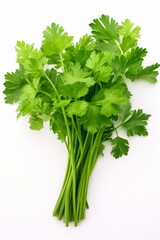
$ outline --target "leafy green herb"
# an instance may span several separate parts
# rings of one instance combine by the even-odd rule
[[[122,138],[117,136],[116,138],[112,139],[112,150],[111,152],[115,158],[118,158],[122,156],[123,155],[127,155],[128,153],[129,148],[129,144],[128,140]]]
[[[129,136],[138,135],[140,136],[144,136],[148,135],[148,134],[147,130],[145,126],[147,125],[147,122],[150,116],[150,115],[143,113],[143,112],[140,108],[139,110],[135,110],[131,113],[131,117],[121,125],[126,128],[127,134]]]
[[[59,220],[63,219],[67,227],[71,221],[76,225],[80,221],[85,218],[85,212],[88,207],[87,194],[90,177],[99,155],[103,155],[103,151],[105,147],[104,142],[110,140],[112,148],[111,153],[116,159],[128,154],[129,149],[129,144],[128,137],[136,135],[143,136],[149,135],[146,127],[150,115],[144,113],[142,109],[132,109],[131,102],[131,94],[128,89],[126,79],[135,80],[143,79],[151,83],[156,83],[157,79],[159,64],[156,63],[150,66],[143,66],[143,61],[147,53],[146,49],[138,46],[138,39],[140,36],[140,26],[135,26],[128,18],[120,24],[108,16],[103,15],[98,19],[94,19],[90,25],[91,29],[91,35],[84,35],[77,43],[73,44],[73,37],[68,35],[61,26],[53,23],[44,30],[42,45],[40,50],[36,49],[33,44],[27,44],[23,41],[18,41],[16,46],[18,69],[14,72],[6,73],[4,85],[5,102],[10,104],[17,103],[17,109],[18,117],[28,115],[30,128],[34,130],[39,130],[43,128],[45,122],[49,122],[49,127],[58,137],[65,144],[68,151],[68,163],[64,183],[55,207],[53,213]],[[121,137],[119,129],[125,129],[126,133],[126,139]]]

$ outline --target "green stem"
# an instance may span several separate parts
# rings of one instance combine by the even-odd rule
[[[123,51],[118,41],[116,40],[115,42],[120,51],[121,55],[123,55]]]
[[[61,191],[59,195],[59,197],[56,204],[54,208],[53,215],[54,216],[57,214],[59,206],[61,203],[64,193],[64,192],[66,188],[66,186],[70,177],[71,171],[71,167],[69,158],[68,156],[68,160],[67,167],[63,183]]]
[[[98,135],[98,137],[95,144],[95,152],[93,154],[94,158],[93,156],[93,161],[90,171],[90,176],[92,174],[93,170],[99,155],[98,151],[101,143],[104,129],[101,129]]]
[[[65,110],[63,106],[61,106],[61,108],[63,115],[67,131],[68,139],[68,148],[70,156],[72,169],[73,183],[73,213],[75,221],[74,220],[76,226],[77,223],[76,220],[76,172],[74,158],[73,150],[72,145],[72,138],[68,122],[67,116]],[[53,88],[57,96],[59,101],[61,101],[61,97],[60,97],[59,93],[54,84],[45,72],[43,72],[44,75],[49,82]],[[66,226],[68,226],[68,212],[68,208],[66,208]],[[68,206],[69,200],[67,197],[68,197],[68,193],[66,199],[66,203]]]
[[[77,170],[82,162],[84,156],[87,150],[89,145],[91,144],[89,143],[88,142],[88,141],[90,134],[88,131],[87,133],[83,147],[80,158],[79,158],[76,168]]]
[[[81,174],[80,178],[81,177],[78,189],[77,202],[77,207],[78,219],[80,219],[80,220],[84,218],[85,217],[83,211],[83,205],[85,200],[84,199],[84,190],[87,178],[86,180],[86,178],[87,166],[88,168],[89,161],[88,161],[90,157],[91,152],[93,145],[93,141],[94,135],[91,135],[90,145],[87,155],[86,160],[85,158],[85,163],[82,170]]]
[[[40,90],[39,89],[38,93],[42,93],[49,97],[51,99],[52,99],[51,96],[51,95],[44,91]]]
[[[81,147],[83,146],[83,142],[82,131],[80,123],[79,125],[78,117],[76,117],[76,122],[77,126],[80,139]]]
[[[81,150],[82,150],[83,146],[82,140],[81,133],[82,132],[78,131],[78,129],[76,125],[73,117],[71,117],[72,123],[76,132],[79,142]]]
[[[59,54],[60,58],[60,62],[62,66],[62,70],[64,73],[65,68],[64,67],[64,60],[62,54],[61,53]]]
[[[96,162],[98,158],[98,154],[99,146],[101,143],[101,141],[104,129],[101,129],[96,135],[92,135],[91,143],[90,146],[85,163],[85,165],[82,172],[80,185],[79,186],[77,210],[78,214],[78,219],[82,219],[85,218],[85,212],[87,201],[87,196],[89,181],[90,177]]]

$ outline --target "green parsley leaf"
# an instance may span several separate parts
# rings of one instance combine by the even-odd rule
[[[150,66],[149,66],[145,68],[141,68],[137,70],[137,72],[134,71],[134,72],[130,69],[126,74],[126,76],[132,80],[142,79],[146,80],[151,83],[153,83],[153,84],[157,82],[158,71],[156,70],[158,69],[160,65],[159,64],[155,64]]]
[[[128,19],[127,19],[123,22],[122,23],[122,27],[119,32],[119,34],[126,37],[129,36],[134,39],[136,39],[140,37],[140,33],[139,33],[141,28],[138,26],[137,26],[134,28],[133,29],[134,24]]]
[[[126,56],[127,63],[126,64],[126,68],[125,73],[126,71],[126,77],[132,80],[133,80],[134,76],[135,76],[142,71],[143,68],[142,65],[143,60],[147,53],[146,49],[141,48],[137,47],[133,49],[132,48],[131,52],[129,52]]]
[[[93,51],[90,56],[86,63],[86,67],[87,67],[93,71],[95,80],[98,82],[106,82],[110,79],[112,72],[112,67],[106,64],[111,64],[112,58],[113,56],[111,52],[107,52],[95,54],[97,53]]]
[[[126,56],[127,60],[127,67],[129,67],[134,64],[140,61],[141,64],[143,60],[143,59],[146,55],[147,54],[147,50],[142,48],[136,47],[137,48],[133,48]]]
[[[62,141],[63,143],[65,140],[67,135],[67,131],[64,119],[64,117],[61,111],[55,111],[52,115],[51,119],[50,120],[50,127],[53,132],[58,135],[58,139]]]
[[[51,88],[51,83],[55,85],[58,89],[58,85],[60,78],[60,77],[57,72],[53,67],[52,69],[48,69],[45,71],[44,72],[46,75],[50,80],[50,82],[48,81],[46,81],[46,77],[44,75],[40,78],[39,85],[37,91],[41,93],[42,96],[43,94],[43,98],[48,99],[47,101],[52,101],[56,99],[57,97],[55,90],[54,90],[52,86]]]
[[[116,56],[120,56],[121,54],[121,50],[119,46],[118,46],[116,41],[114,40],[110,40],[109,42],[104,40],[97,40],[96,43],[95,49],[98,51],[102,51],[104,52],[111,53],[113,57],[111,58],[114,58]]]
[[[98,94],[93,97],[92,101],[95,105],[100,106],[101,106],[101,114],[107,116],[105,117],[110,117],[113,115],[118,115],[120,110],[119,106],[121,106],[127,102],[128,101],[128,97],[123,94],[122,90],[116,89],[105,89],[103,92],[103,90],[98,93]]]
[[[67,113],[68,116],[71,117],[74,115],[81,117],[85,115],[86,112],[88,107],[88,103],[87,102],[83,100],[78,100],[80,101],[77,101],[70,103],[66,109]]]
[[[129,100],[127,103],[120,107],[121,109],[121,111],[119,115],[119,119],[121,122],[125,122],[131,117],[132,113],[131,108],[131,104]]]
[[[76,42],[75,49],[76,53],[81,50],[84,49],[86,51],[91,51],[93,50],[95,46],[95,41],[94,43],[93,37],[87,34],[83,36],[82,36],[77,43]]]
[[[109,16],[103,15],[98,19],[94,19],[93,21],[94,22],[90,24],[91,30],[92,28],[92,33],[95,38],[95,39],[100,40],[108,40],[117,39],[119,37],[118,33],[120,29],[120,27],[116,21],[112,18],[110,20]]]
[[[46,56],[50,56],[54,54],[59,54],[68,47],[72,45],[73,36],[67,36],[69,35],[65,32],[64,31],[63,27],[59,26],[58,24],[52,23],[50,27],[49,26],[44,30],[43,35],[42,50]]]
[[[20,67],[20,69],[18,69],[14,72],[10,73],[7,73],[5,76],[5,84],[4,82],[5,89],[3,93],[5,94],[5,103],[13,104],[14,103],[20,100],[20,97],[23,91],[23,87],[27,84],[26,77],[24,75],[24,71],[23,67]]]
[[[96,79],[97,82],[104,82],[105,83],[109,81],[112,75],[112,68],[109,66],[105,66],[107,67],[103,67],[101,70],[101,71],[98,72]]]
[[[70,70],[65,72],[64,73],[62,76],[63,83],[66,84],[73,84],[78,82],[87,83],[85,84],[89,87],[93,85],[94,85],[95,82],[94,81],[92,77],[88,77],[87,75],[89,74],[86,72],[84,72],[79,63],[77,63],[73,66],[72,66]]]
[[[135,109],[132,113],[131,117],[125,122],[124,122],[122,126],[125,127],[128,136],[133,136],[135,135],[144,136],[148,135],[148,133],[146,128],[147,122],[150,116],[149,114],[146,114],[140,109],[136,110]]]
[[[71,101],[71,99],[64,99],[66,100],[62,100],[58,102],[55,102],[54,105],[54,109],[58,109],[59,108],[68,106],[68,105]]]
[[[59,86],[59,91],[62,96],[64,96],[72,98],[77,99],[84,96],[88,93],[88,89],[89,89],[86,83],[84,82],[76,82],[72,84],[65,84],[67,85],[61,84]]]
[[[30,117],[29,121],[30,125],[30,128],[33,130],[39,130],[43,128],[43,120],[42,119],[35,116],[31,116],[33,117]]]
[[[98,155],[104,156],[104,152],[105,146],[103,143],[100,143],[98,147]]]
[[[29,101],[35,98],[37,92],[36,92],[35,88],[33,88],[30,84],[29,86],[28,84],[24,86],[23,91],[21,96],[21,100],[28,100]]]
[[[30,99],[25,98],[28,96],[25,93],[22,100],[21,100],[17,109],[18,115],[17,117],[23,116],[27,115],[40,117],[42,120],[46,121],[50,120],[52,108],[49,103],[45,102],[39,97],[33,97],[35,98],[30,97]]]
[[[43,54],[41,50],[38,50],[34,48],[34,44],[27,44],[23,41],[21,41],[23,42],[17,41],[16,47],[17,57],[17,62],[24,67],[26,74],[32,74],[32,76],[37,77],[38,77],[42,75],[42,71],[44,66],[47,62],[48,61],[47,59]]]
[[[93,51],[90,56],[86,63],[86,66],[94,71],[94,72],[99,71],[105,62],[106,61],[102,61],[102,58],[100,63],[100,54],[97,54]],[[102,57],[102,54],[101,55]]]
[[[136,47],[137,45],[137,40],[132,38],[129,36],[125,37],[124,36],[120,45],[122,50],[123,50],[123,53],[127,52],[128,50]]]
[[[110,126],[112,124],[110,120],[111,119],[109,119],[100,113],[101,109],[101,108],[92,104],[89,104],[88,107],[86,114],[80,119],[80,123],[83,125],[86,130],[94,134],[95,133],[101,128],[105,126]]]
[[[76,64],[78,61],[82,67],[84,67],[86,63],[86,62],[89,57],[91,53],[94,48],[95,43],[92,38],[92,37],[88,35],[85,35],[81,38],[80,38],[79,42],[76,43],[75,48],[74,46],[67,48],[65,54],[63,54],[64,62],[67,67],[68,68],[72,67],[72,64]]]
[[[59,54],[54,54],[49,56],[48,57],[48,62],[46,63],[50,64],[54,64],[56,68],[57,68],[61,67],[60,56]]]
[[[116,56],[112,63],[112,67],[114,71],[115,75],[119,76],[120,75],[124,75],[126,70],[127,61],[125,57],[122,55],[123,56],[118,57],[120,56]]]
[[[101,52],[96,54],[96,53],[97,52],[93,51],[90,56],[86,63],[86,65],[88,68],[93,70],[93,72],[96,72],[101,71],[102,68],[103,70],[103,66],[108,63],[111,63],[112,57],[113,56],[111,52],[103,52],[105,53]]]
[[[118,136],[116,137],[115,138],[111,140],[112,146],[112,150],[111,152],[114,157],[117,158],[121,157],[123,155],[127,155],[129,150],[129,144],[128,140],[125,139]]]

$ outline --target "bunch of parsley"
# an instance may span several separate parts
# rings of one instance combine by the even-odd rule
[[[16,46],[18,69],[14,72],[5,74],[5,102],[10,104],[17,103],[18,117],[29,115],[29,120],[30,128],[34,130],[40,130],[43,126],[44,122],[48,121],[51,130],[58,135],[58,139],[65,143],[68,153],[68,161],[66,173],[61,191],[53,213],[59,220],[63,219],[66,225],[73,221],[75,225],[81,220],[85,218],[85,211],[88,206],[87,199],[87,195],[89,180],[99,155],[103,153],[105,141],[110,141],[112,146],[112,155],[117,158],[128,154],[129,146],[128,137],[136,135],[143,136],[149,135],[146,128],[148,118],[151,116],[144,113],[142,109],[133,110],[130,103],[131,94],[128,89],[126,79],[134,80],[139,79],[144,79],[151,83],[156,83],[157,71],[159,64],[143,67],[142,63],[147,53],[145,48],[138,47],[138,39],[140,36],[140,26],[134,27],[130,20],[126,19],[121,25],[114,20],[103,14],[99,19],[94,19],[90,26],[92,31],[92,35],[84,35],[75,45],[73,42],[73,37],[68,35],[61,26],[53,23],[44,30],[43,37],[42,46],[40,50],[36,49],[33,44],[27,44],[23,41],[18,41]],[[127,139],[122,138],[119,134],[121,127],[126,131]]]

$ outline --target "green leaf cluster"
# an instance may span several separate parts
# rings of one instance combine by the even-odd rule
[[[132,95],[128,89],[127,84],[127,80],[133,81],[142,79],[153,84],[157,82],[158,69],[160,65],[156,63],[150,66],[144,66],[143,61],[147,54],[147,50],[138,45],[138,40],[140,36],[140,27],[135,25],[128,19],[119,24],[117,21],[103,14],[100,18],[94,19],[90,25],[91,29],[91,34],[82,36],[79,41],[74,44],[73,39],[62,27],[55,23],[53,23],[44,30],[41,48],[37,49],[33,44],[28,44],[23,41],[17,41],[16,47],[18,68],[15,72],[6,73],[4,85],[5,102],[10,104],[17,103],[17,109],[18,117],[28,115],[30,128],[34,130],[39,130],[44,127],[44,122],[49,122],[49,127],[67,147],[69,157],[69,161],[63,188],[53,214],[60,219],[64,219],[67,226],[71,220],[77,225],[77,222],[85,217],[85,209],[87,205],[87,193],[89,178],[94,167],[99,154],[103,154],[104,146],[104,141],[110,141],[112,147],[111,154],[116,158],[127,155],[129,150],[129,144],[128,137],[137,135],[142,136],[148,135],[146,126],[150,115],[144,113],[142,109],[132,109],[131,102]],[[119,129],[124,129],[126,133],[126,138],[122,138],[119,133]]]

